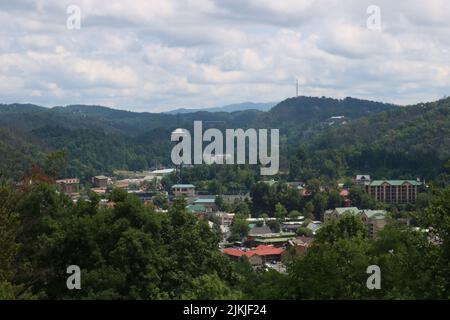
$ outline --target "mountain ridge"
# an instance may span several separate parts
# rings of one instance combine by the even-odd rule
[[[309,152],[308,157],[312,164],[310,170],[292,178],[303,179],[319,174],[325,174],[334,177],[357,170],[385,174],[381,167],[383,163],[375,159],[386,156],[389,161],[390,168],[400,176],[430,170],[430,176],[436,176],[441,171],[429,169],[426,165],[420,171],[416,163],[409,161],[405,170],[400,170],[401,161],[393,159],[398,150],[399,159],[408,159],[409,145],[413,143],[412,137],[418,136],[417,149],[421,142],[430,143],[436,148],[436,143],[430,140],[429,136],[446,134],[433,129],[433,123],[441,123],[442,128],[447,128],[447,118],[441,116],[439,112],[447,112],[447,101],[442,101],[402,107],[396,105],[352,98],[337,99],[300,96],[284,100],[267,112],[252,110],[232,112],[215,112],[201,111],[183,114],[140,113],[99,106],[70,105],[66,107],[47,108],[23,104],[0,105],[0,128],[4,137],[0,143],[0,152],[7,155],[0,162],[0,170],[11,172],[21,172],[33,161],[43,163],[47,152],[66,149],[69,164],[64,176],[77,176],[83,178],[98,174],[106,174],[115,169],[140,170],[159,165],[170,166],[170,132],[178,127],[192,129],[193,121],[204,121],[204,129],[214,126],[221,130],[228,128],[280,129],[281,152],[280,159],[281,167],[285,169],[293,163],[299,146],[306,145]],[[449,147],[438,149],[439,158],[430,153],[430,148],[421,148],[420,155],[431,165],[439,165],[450,151]],[[427,119],[417,118],[421,123],[421,130],[413,135],[406,134],[414,126],[404,122],[422,109],[430,108],[434,111],[426,115]],[[399,132],[392,131],[400,147],[388,150],[384,142],[376,137],[383,136],[386,142],[392,140],[384,131],[383,123],[392,125],[399,123]],[[366,152],[373,154],[373,161],[368,162],[360,154]],[[445,104],[437,112],[430,106]],[[373,127],[369,125],[373,120],[382,124]],[[299,162],[296,166],[307,167],[307,162]],[[364,129],[351,131],[354,125]],[[7,159],[14,150],[14,160]],[[368,148],[361,148],[365,143]]]
[[[184,113],[193,113],[201,111],[212,112],[233,112],[249,110],[268,111],[276,105],[278,104],[274,102],[263,103],[247,102],[240,103],[227,105],[221,107],[201,108],[180,108],[164,112],[163,113],[171,114]]]

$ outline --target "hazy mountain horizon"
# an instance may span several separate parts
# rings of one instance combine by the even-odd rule
[[[181,113],[191,113],[200,111],[213,112],[233,112],[238,111],[251,110],[268,111],[275,106],[279,102],[267,102],[263,103],[247,102],[231,104],[219,107],[195,108],[179,108],[167,111],[163,111],[162,113],[172,114]]]

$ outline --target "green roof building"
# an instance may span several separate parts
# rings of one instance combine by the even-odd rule
[[[189,213],[198,214],[202,214],[207,212],[206,207],[202,206],[204,205],[199,205],[194,204],[186,206],[186,208]]]

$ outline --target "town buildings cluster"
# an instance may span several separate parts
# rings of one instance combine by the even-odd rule
[[[239,241],[229,242],[232,225],[236,215],[232,212],[221,212],[216,200],[217,195],[198,195],[194,184],[175,184],[171,186],[170,193],[165,191],[161,183],[162,178],[173,173],[175,169],[170,168],[144,172],[134,172],[120,171],[116,172],[115,177],[99,176],[92,177],[89,189],[103,197],[114,188],[122,188],[135,195],[145,203],[151,203],[156,195],[165,197],[168,201],[174,198],[181,197],[185,199],[187,212],[209,221],[212,227],[214,220],[222,234],[221,251],[232,260],[246,258],[253,267],[273,268],[283,273],[284,268],[283,262],[303,254],[314,244],[314,238],[324,223],[328,223],[333,220],[338,220],[346,214],[360,217],[367,228],[368,237],[374,238],[377,234],[388,223],[389,215],[386,210],[375,210],[353,207],[349,195],[349,190],[341,185],[340,195],[344,200],[344,207],[334,208],[323,212],[323,221],[312,221],[302,217],[278,219],[269,217],[259,218],[249,216],[246,220],[248,227],[248,234]],[[390,204],[415,203],[422,182],[414,180],[372,180],[369,175],[359,175],[354,177],[354,184],[358,185],[369,195],[378,201]],[[56,180],[60,191],[69,195],[76,201],[80,196],[80,180],[76,178]],[[287,187],[297,189],[299,197],[309,197],[312,193],[303,182],[290,182]],[[224,202],[232,203],[245,200],[251,202],[250,195],[220,195]],[[102,198],[101,203],[109,207],[114,207],[114,203]],[[301,228],[309,230],[307,235],[297,233]],[[280,227],[275,230],[271,227],[274,222]],[[271,180],[265,182],[270,185],[278,182]],[[161,207],[156,210],[164,211]]]

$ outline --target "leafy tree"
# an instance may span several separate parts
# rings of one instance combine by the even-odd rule
[[[296,299],[358,299],[366,297],[369,294],[366,285],[367,274],[365,273],[366,269],[371,263],[368,255],[369,245],[364,239],[345,239],[341,238],[334,243],[325,243],[310,249],[300,258],[289,267],[290,285],[287,289],[292,297]]]
[[[51,153],[47,155],[45,159],[44,170],[48,176],[57,179],[65,168],[67,164],[66,153],[64,150],[60,150]]]
[[[305,227],[301,227],[297,229],[296,232],[297,235],[300,236],[312,237],[313,236],[313,232],[309,229]]]
[[[111,201],[116,202],[121,202],[125,200],[128,196],[128,195],[127,191],[121,188],[114,188],[110,194],[109,197]]]
[[[8,230],[0,227],[0,293],[2,298],[29,297],[33,296],[49,299],[178,299],[189,295],[205,283],[201,279],[215,279],[214,274],[221,274],[219,289],[224,291],[224,296],[231,297],[234,292],[230,289],[230,296],[225,294],[232,277],[231,262],[218,251],[220,238],[206,223],[185,211],[186,203],[177,199],[168,214],[155,213],[151,207],[145,206],[133,195],[117,191],[113,195],[116,205],[114,209],[103,208],[95,201],[88,202],[81,199],[75,204],[66,196],[57,193],[54,187],[44,183],[36,183],[17,193],[5,193],[0,190],[0,226],[8,226]],[[82,272],[83,291],[69,291],[66,287],[66,267],[73,264],[79,265]]]
[[[376,200],[369,195],[363,190],[360,187],[356,186],[350,189],[349,196],[353,206],[363,209],[378,209],[379,207]]]
[[[302,227],[306,227],[305,228],[312,222],[313,222],[313,220],[308,218],[307,218],[303,221],[302,226]]]
[[[245,216],[238,214],[236,214],[230,227],[231,237],[234,240],[240,240],[245,237],[246,237],[249,231],[249,227]]]
[[[266,222],[267,226],[272,230],[272,232],[276,233],[280,232],[281,229],[280,224],[278,221],[270,220]]]
[[[235,213],[240,215],[245,216],[247,217],[250,213],[250,209],[247,203],[242,201],[239,201],[235,206]]]
[[[440,294],[444,297],[450,297],[450,237],[450,187],[447,188],[443,189],[434,190],[432,199],[429,206],[423,212],[419,217],[419,222],[424,229],[429,230],[429,236],[434,243],[438,243],[440,245],[434,247],[437,251],[437,256],[432,259],[433,271],[434,269],[433,275],[439,279],[435,283],[440,286],[441,289]]]
[[[332,219],[318,230],[317,235],[315,242],[318,243],[336,243],[340,239],[365,239],[367,232],[367,230],[360,217],[354,215],[348,214],[343,214],[338,220]]]
[[[20,225],[18,215],[11,211],[11,196],[9,190],[6,188],[0,188],[0,244],[1,248],[0,253],[0,300],[5,299],[15,299],[17,294],[18,288],[12,283],[15,275],[15,264],[20,245],[17,241]]]
[[[423,299],[444,298],[445,294],[443,290],[445,282],[445,274],[441,273],[446,269],[440,263],[439,248],[429,242],[426,234],[401,224],[392,224],[379,231],[370,251],[369,254],[376,257],[376,264],[380,267],[382,274],[382,287],[376,296],[391,299]]]
[[[242,293],[238,291],[234,290],[228,285],[216,274],[206,274],[194,279],[190,288],[182,295],[182,299],[193,300],[233,300],[242,299],[243,297]]]
[[[327,208],[330,209],[334,209],[338,207],[343,207],[344,203],[344,199],[340,194],[340,193],[334,190],[328,194],[328,203]]]
[[[299,211],[295,210],[294,210],[290,212],[288,216],[289,218],[294,219],[295,219],[301,216],[301,213]]]
[[[287,210],[281,203],[277,203],[275,207],[275,217],[278,219],[282,219],[286,218],[287,214]]]
[[[314,213],[315,210],[314,205],[312,202],[308,202],[305,207],[305,218],[309,219],[313,219],[314,217],[313,213]]]
[[[318,193],[313,197],[312,202],[314,206],[314,216],[316,220],[321,220],[321,217],[324,212],[328,207],[328,200],[327,196],[323,193]]]

